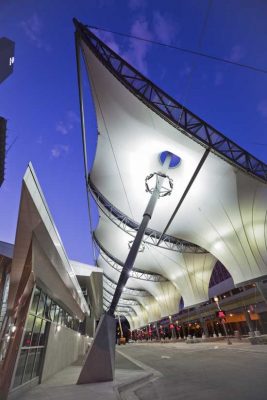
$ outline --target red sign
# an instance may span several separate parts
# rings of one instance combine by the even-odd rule
[[[226,316],[226,315],[225,311],[221,310],[220,310],[216,312],[216,316],[219,318],[225,318]]]

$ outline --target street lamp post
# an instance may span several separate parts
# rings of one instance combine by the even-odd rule
[[[144,212],[142,220],[128,254],[121,272],[109,309],[100,319],[93,343],[88,353],[77,382],[79,384],[84,384],[108,381],[112,381],[114,378],[115,352],[115,342],[113,332],[115,332],[115,321],[114,314],[124,288],[129,278],[133,267],[141,244],[148,225],[151,219],[157,202],[160,197],[164,197],[171,194],[173,186],[173,182],[171,178],[166,175],[167,170],[174,164],[178,165],[180,158],[169,152],[164,152],[161,171],[151,173],[145,180],[146,191],[150,193],[150,198]]]
[[[177,319],[175,323],[176,323],[175,329],[176,333],[176,337],[179,339],[181,339],[181,337],[179,329],[179,324],[178,326],[179,322]]]
[[[171,330],[171,337],[174,341],[175,338],[174,331],[174,326],[172,321],[172,317],[173,316],[169,315],[169,326]]]
[[[157,322],[155,322],[154,327],[156,330],[156,332],[158,340],[160,340],[160,336]]]
[[[226,327],[223,317],[221,320],[223,326],[224,332],[226,336],[227,340],[227,344],[230,345],[233,343],[230,340]],[[216,304],[219,311],[222,311],[219,304],[219,301],[218,297],[214,297],[214,300]]]

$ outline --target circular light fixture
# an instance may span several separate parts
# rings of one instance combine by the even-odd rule
[[[163,197],[171,194],[173,187],[173,180],[167,175],[160,172],[154,172],[156,173],[152,173],[145,178],[145,184],[146,192],[153,193],[153,192],[157,186],[157,180],[159,177],[166,178],[167,180],[166,184],[164,183],[161,188],[160,191],[159,197]],[[151,182],[155,183],[153,187],[153,183],[151,186]],[[157,179],[153,179],[154,177]]]

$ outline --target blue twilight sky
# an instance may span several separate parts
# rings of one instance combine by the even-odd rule
[[[85,191],[79,114],[74,37],[73,16],[86,24],[128,33],[163,42],[205,52],[217,56],[267,69],[267,0],[261,0],[92,0],[0,0],[0,37],[5,36],[16,42],[14,73],[0,87],[0,114],[8,119],[8,146],[16,139],[15,143],[7,154],[5,182],[0,190],[0,240],[14,242],[22,178],[28,163],[32,162],[69,257],[86,262],[93,262]],[[101,33],[102,38],[152,80],[201,117],[262,160],[267,162],[267,74],[258,73],[138,41],[122,38],[111,34]],[[95,117],[92,108],[88,85],[85,81],[86,95],[86,119],[88,135],[88,150],[91,161],[93,157],[96,137]],[[98,222],[94,210],[94,224]]]

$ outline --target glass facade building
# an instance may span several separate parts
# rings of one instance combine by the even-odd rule
[[[13,386],[13,388],[17,387],[39,376],[41,371],[42,362],[46,346],[46,342],[50,324],[52,322],[58,326],[64,326],[75,330],[79,330],[79,320],[75,319],[69,314],[43,291],[40,288],[36,287],[34,291],[31,304],[27,318],[24,335],[22,341],[22,345],[18,360]]]

